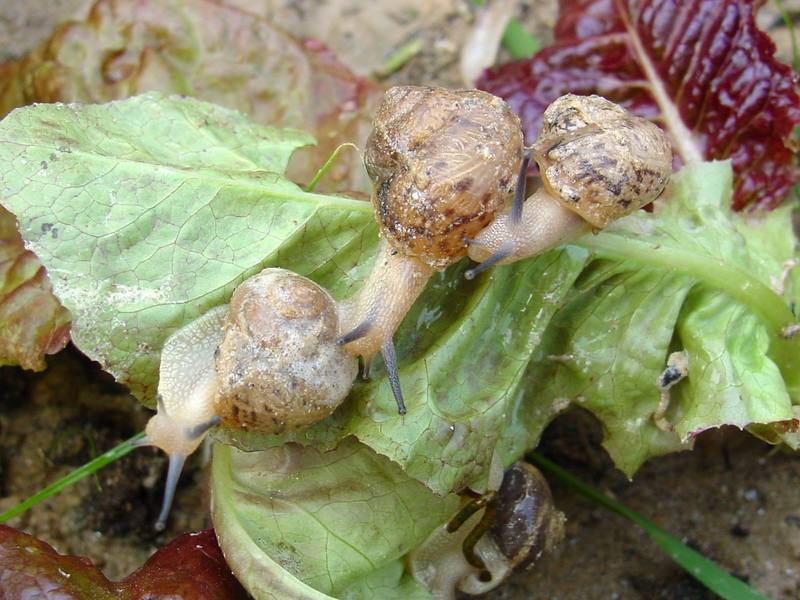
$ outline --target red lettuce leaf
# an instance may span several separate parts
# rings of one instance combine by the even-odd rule
[[[44,354],[51,354],[63,348],[69,340],[69,313],[54,296],[44,268],[36,256],[25,248],[16,227],[16,218],[0,206],[0,365],[19,365],[26,369],[41,370],[45,368]],[[54,228],[49,234],[58,235]]]
[[[138,600],[164,598],[179,600],[245,600],[249,597],[230,572],[219,548],[213,530],[197,533],[183,534],[158,551],[138,570],[121,582],[111,582],[86,558],[59,554],[48,544],[25,533],[4,525],[0,525],[0,598],[55,597],[65,600]]]
[[[117,585],[120,591],[120,597],[126,600],[135,600],[165,597],[189,600],[246,600],[249,596],[232,574],[218,545],[214,531],[210,529],[202,532],[183,534],[161,549],[146,562],[141,568]]]
[[[506,99],[520,116],[529,142],[537,136],[545,106],[566,92],[603,95],[638,114],[654,120],[670,132],[676,152],[684,162],[700,159],[732,159],[735,175],[734,208],[777,206],[798,179],[798,165],[792,146],[793,128],[800,123],[800,98],[797,93],[798,76],[789,67],[774,60],[775,45],[769,37],[755,26],[754,14],[762,0],[561,0],[554,44],[528,59],[510,63],[486,72],[476,85]]]

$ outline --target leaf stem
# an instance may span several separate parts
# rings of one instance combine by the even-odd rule
[[[532,57],[541,47],[539,40],[528,32],[520,21],[516,18],[512,18],[506,27],[501,40],[503,46],[509,53],[513,60],[523,59]],[[473,0],[474,6],[482,6],[483,0]]]
[[[784,327],[795,322],[795,317],[783,299],[766,285],[744,270],[723,260],[707,257],[675,248],[647,242],[639,241],[609,233],[600,233],[596,235],[583,236],[576,244],[580,246],[620,261],[632,260],[640,264],[689,275],[720,289],[747,306],[769,324],[772,337],[776,338]]]
[[[738,579],[732,576],[721,567],[694,550],[690,548],[643,516],[599,492],[564,469],[538,453],[533,452],[526,456],[530,461],[549,473],[566,485],[590,500],[631,521],[642,528],[659,547],[674,561],[706,587],[726,600],[769,600]]]
[[[0,515],[0,523],[3,523],[23,513],[35,505],[60,492],[65,488],[90,475],[127,454],[137,447],[136,443],[144,437],[144,432],[140,432],[110,450],[86,463],[52,484],[46,487]]]

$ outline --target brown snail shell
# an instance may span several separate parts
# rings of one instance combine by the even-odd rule
[[[444,268],[466,255],[468,241],[489,223],[513,191],[522,158],[523,138],[519,120],[504,101],[486,92],[405,86],[392,88],[387,91],[378,109],[366,147],[365,166],[374,184],[373,202],[382,232],[394,248],[435,268]]]
[[[267,269],[238,286],[231,299],[228,320],[215,357],[218,384],[215,411],[225,426],[271,433],[293,431],[322,419],[329,414],[345,399],[357,374],[357,359],[336,343],[338,319],[334,301],[324,289],[304,277],[282,269]]]
[[[532,564],[544,553],[556,545],[563,537],[564,515],[555,508],[549,485],[537,468],[523,461],[518,461],[506,470],[497,498],[495,518],[489,533],[498,548],[513,566],[527,567]]]
[[[655,124],[629,113],[617,105],[599,96],[578,96],[569,94],[559,98],[545,110],[543,128],[533,147],[533,155],[540,169],[544,187],[567,208],[577,213],[598,230],[611,222],[634,211],[655,199],[664,189],[671,175],[672,153],[668,138]]]

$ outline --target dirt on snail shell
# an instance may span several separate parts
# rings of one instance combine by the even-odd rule
[[[381,228],[395,249],[435,268],[443,268],[465,256],[468,241],[487,225],[513,192],[522,155],[523,141],[519,119],[502,99],[477,90],[452,90],[404,86],[388,90],[377,112],[365,155],[365,166],[374,183],[373,201]]]
[[[248,280],[238,287],[231,300],[229,319],[215,357],[216,369],[220,376],[216,400],[216,412],[224,426],[274,433],[293,431],[322,419],[333,411],[347,395],[357,372],[357,360],[342,347],[335,344],[338,322],[334,301],[326,291],[303,277],[285,270],[269,269]]]

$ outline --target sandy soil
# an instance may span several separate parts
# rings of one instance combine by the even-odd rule
[[[575,413],[559,418],[547,431],[541,450],[605,492],[637,510],[776,600],[800,599],[800,457],[779,453],[738,431],[715,432],[701,438],[696,451],[650,461],[631,483],[612,467],[599,445],[600,429],[588,415]],[[148,414],[122,389],[74,350],[49,359],[50,369],[41,375],[0,368],[0,511],[8,507],[142,428]],[[158,510],[165,460],[154,451],[140,450],[10,523],[51,542],[60,551],[90,556],[111,578],[122,577],[134,569],[156,548],[182,531],[207,527],[204,458],[193,456],[184,475],[168,531],[156,537],[151,527]],[[700,599],[713,597],[663,555],[642,531],[554,484],[555,500],[568,517],[566,540],[554,556],[546,557],[529,572],[516,574],[510,583],[486,598],[516,600],[531,598],[567,600],[598,599]],[[470,10],[457,0],[394,0],[378,7],[354,0],[302,0],[291,2],[245,0],[291,31],[324,39],[345,61],[367,75],[380,67],[393,50],[415,37],[423,40],[424,50],[392,77],[391,81],[458,85],[456,65],[459,45],[470,25]],[[68,17],[80,16],[87,10],[88,0],[54,0],[22,3],[17,0],[0,0],[0,58],[17,56],[46,37],[55,24]],[[546,44],[555,15],[555,0],[521,3],[520,16]],[[759,20],[775,36],[783,60],[791,60],[789,38],[772,2]],[[800,11],[800,0],[783,0],[789,11]]]

